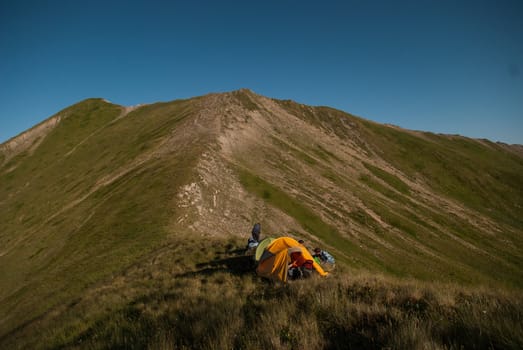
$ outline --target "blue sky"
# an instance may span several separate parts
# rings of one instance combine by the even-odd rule
[[[5,141],[70,105],[90,97],[102,97],[119,104],[128,105],[165,101],[245,88],[270,97],[289,99],[306,104],[331,106],[374,121],[393,124],[406,128],[523,144],[523,0],[494,0],[490,1],[428,0],[396,1],[389,0],[319,1],[296,0],[232,1],[117,1],[79,0],[59,1],[0,0],[0,143]]]

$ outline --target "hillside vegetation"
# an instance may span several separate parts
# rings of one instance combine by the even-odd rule
[[[0,347],[5,348],[264,348],[522,348],[521,295],[523,276],[523,158],[520,147],[461,137],[411,131],[375,123],[326,107],[314,107],[263,97],[246,90],[129,108],[92,98],[65,109],[33,129],[0,145]],[[322,246],[336,256],[339,266],[329,278],[295,283],[285,287],[268,284],[254,275],[252,261],[241,254],[253,222],[262,222],[262,235],[288,235],[305,239],[309,246]]]

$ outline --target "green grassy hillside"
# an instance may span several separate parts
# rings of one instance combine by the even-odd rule
[[[326,107],[314,107],[259,96],[247,90],[125,109],[100,99],[85,100],[62,111],[50,119],[52,127],[39,127],[0,146],[0,348],[282,348],[346,348],[346,338],[354,348],[442,348],[520,348],[521,290],[523,286],[523,156],[514,148],[484,140],[411,131],[379,124]],[[252,262],[241,255],[251,226],[256,220],[262,223],[263,235],[288,235],[305,239],[309,246],[323,246],[337,257],[337,268],[330,278],[278,288],[254,276]],[[252,327],[260,323],[270,325],[260,330]]]
[[[247,154],[239,152],[240,178],[245,188],[293,217],[303,230],[320,240],[315,243],[326,245],[351,266],[389,272],[397,276],[418,278],[424,280],[456,281],[467,284],[493,284],[521,288],[523,279],[522,252],[523,159],[519,154],[507,151],[506,147],[484,140],[409,131],[377,124],[327,107],[313,108],[288,101],[274,101],[284,118],[273,124],[289,123],[288,130],[276,127],[272,141],[251,149]],[[301,125],[313,126],[310,131]]]
[[[172,213],[170,203],[179,185],[192,176],[191,170],[198,155],[198,148],[181,147],[173,150],[171,154],[155,154],[158,147],[177,124],[191,112],[191,102],[177,102],[149,106],[117,120],[122,112],[120,107],[97,100],[86,100],[60,113],[67,115],[63,120],[45,139],[33,154],[20,154],[2,167],[1,184],[0,238],[2,247],[0,269],[1,280],[0,327],[5,332],[22,321],[26,322],[36,318],[54,306],[81,293],[88,285],[130,264],[156,244],[167,234],[166,227]]]

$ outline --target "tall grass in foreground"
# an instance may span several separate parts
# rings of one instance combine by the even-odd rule
[[[198,264],[192,270],[171,275],[156,272],[154,287],[143,288],[116,310],[99,313],[97,317],[86,321],[81,327],[57,329],[49,334],[44,348],[85,348],[89,349],[112,348],[139,349],[519,349],[523,348],[523,306],[520,292],[504,292],[481,289],[474,290],[453,286],[394,280],[388,278],[363,274],[356,276],[338,270],[326,279],[316,278],[290,283],[286,286],[269,283],[255,276],[245,257],[235,256]]]

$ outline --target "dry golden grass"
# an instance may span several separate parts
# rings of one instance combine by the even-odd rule
[[[59,348],[99,349],[104,348],[152,349],[372,349],[380,348],[393,349],[520,349],[523,345],[523,306],[520,292],[461,287],[456,285],[403,280],[361,271],[350,271],[341,267],[327,278],[315,277],[282,285],[274,284],[256,277],[251,261],[236,249],[242,242],[209,241],[207,249],[198,250],[197,259],[180,259],[179,252],[185,248],[181,242],[167,244],[141,263],[96,287],[75,303],[56,309],[38,322],[21,329],[6,342],[5,346],[40,349]]]

